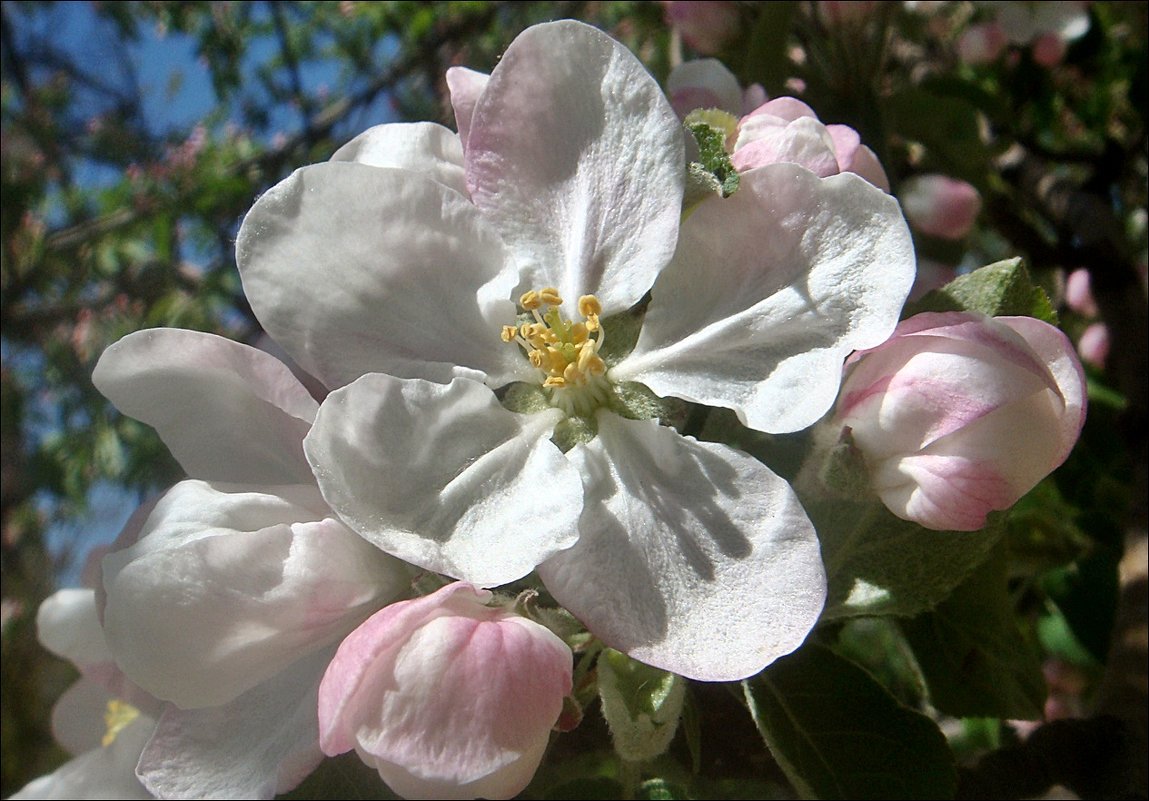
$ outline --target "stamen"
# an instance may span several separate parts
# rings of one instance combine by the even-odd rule
[[[606,401],[610,393],[601,378],[606,372],[606,364],[599,354],[605,335],[599,316],[603,307],[594,295],[585,295],[579,298],[578,309],[584,320],[564,320],[561,310],[563,299],[555,287],[522,293],[520,304],[525,311],[529,311],[536,322],[523,322],[518,327],[504,326],[502,335],[504,342],[517,341],[525,350],[531,365],[543,373],[542,387],[552,390],[551,401],[569,414],[586,414]]]
[[[106,730],[101,742],[104,747],[110,746],[115,740],[119,733],[136,719],[140,714],[138,709],[130,704],[117,699],[108,701],[104,715]]]

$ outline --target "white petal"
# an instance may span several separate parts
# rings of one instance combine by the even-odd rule
[[[167,447],[190,475],[207,480],[278,484],[310,481],[310,472],[302,451],[302,444],[318,405],[285,364],[265,352],[215,335],[180,329],[151,329],[130,334],[105,350],[93,374],[93,383],[123,413],[156,428]]]
[[[490,75],[459,66],[448,68],[445,75],[456,120],[458,136],[465,151],[475,106],[489,80]]]
[[[705,58],[681,63],[672,70],[667,80],[667,92],[677,112],[683,117],[696,108],[720,108],[734,115],[741,115],[743,102],[742,91],[736,76],[717,59]]]
[[[422,174],[466,196],[466,188],[463,167],[463,152],[458,135],[441,125],[429,122],[409,123],[394,123],[375,126],[362,133],[340,148],[332,156],[330,161],[351,161],[378,167],[404,169]]]
[[[170,706],[159,720],[155,735],[142,754],[138,770],[143,781],[159,798],[270,799],[295,787],[318,766],[323,757],[318,745],[317,697],[319,680],[335,649],[329,647],[302,660],[224,706],[185,711]]]
[[[678,254],[652,290],[653,299],[634,352],[611,371],[612,379],[641,381],[658,394],[734,409],[745,425],[774,434],[799,430],[818,420],[833,402],[839,386],[843,360],[850,351],[880,344],[893,330],[914,278],[915,262],[911,238],[896,201],[852,173],[822,179],[792,164],[768,165],[744,174],[740,190],[729,199],[700,205],[684,225]]]
[[[492,220],[515,255],[523,275],[519,290],[555,285],[567,302],[569,317],[580,295],[596,293],[607,314],[625,309],[640,299],[673,253],[681,207],[684,176],[683,133],[677,118],[655,81],[628,50],[601,32],[585,24],[569,20],[530,27],[514,40],[497,66],[475,108],[466,150],[467,182],[476,205]]]
[[[37,633],[40,643],[53,654],[68,659],[78,665],[110,661],[112,657],[106,643],[98,615],[94,589],[64,589],[58,591],[41,603],[36,616]]]
[[[515,312],[509,297],[518,275],[507,263],[503,245],[475,208],[458,193],[417,173],[342,162],[313,165],[299,170],[263,195],[245,218],[237,241],[237,256],[245,291],[260,322],[304,368],[334,388],[373,370],[446,382],[462,367],[472,375],[486,374],[497,387],[526,369],[521,355],[500,340],[501,324],[513,322]]]
[[[154,695],[187,708],[224,704],[301,657],[342,637],[409,584],[404,568],[330,517],[315,488],[303,486],[244,491],[187,480],[173,488],[154,509],[137,544],[106,556],[103,565],[107,600],[104,619],[107,641],[126,676]]]
[[[698,442],[651,421],[630,421],[609,413],[599,414],[599,437],[567,454],[587,478],[587,496],[577,544],[538,568],[548,591],[605,643],[644,662],[701,681],[729,681],[748,677],[800,645],[818,618],[825,599],[826,581],[815,531],[790,486],[755,459],[724,445]]]
[[[52,773],[34,780],[10,797],[12,799],[58,799],[70,801],[85,801],[97,799],[114,799],[120,801],[130,801],[153,798],[136,777],[135,768],[141,752],[154,727],[154,721],[142,714],[120,731],[110,746],[94,748],[69,761]]]
[[[477,382],[457,378],[449,386],[373,373],[334,393],[324,402],[305,447],[325,497],[346,523],[383,550],[421,567],[489,587],[519,579],[552,554],[570,545],[578,535],[574,527],[581,507],[582,487],[577,474],[549,438],[562,412],[519,415],[502,408],[492,392]]]

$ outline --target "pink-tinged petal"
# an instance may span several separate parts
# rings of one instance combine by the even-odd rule
[[[516,258],[522,279],[516,292],[553,285],[561,291],[570,317],[581,294],[597,294],[606,315],[628,308],[642,298],[673,253],[678,229],[684,181],[684,139],[680,122],[654,79],[627,49],[591,26],[569,20],[535,26],[520,34],[508,48],[475,107],[466,155],[467,180],[475,203],[498,230]]]
[[[996,21],[969,26],[959,37],[956,46],[959,58],[966,64],[975,65],[981,65],[993,62],[1001,55],[1008,43],[1008,38],[1001,26]]]
[[[826,582],[817,536],[794,492],[786,482],[752,457],[723,445],[698,442],[651,421],[631,421],[609,413],[599,413],[599,437],[567,454],[587,478],[587,496],[577,544],[541,565],[538,571],[550,593],[606,644],[644,662],[701,681],[730,681],[746,678],[799,646],[819,617],[825,600]]]
[[[96,747],[77,756],[52,773],[34,780],[9,797],[15,801],[29,801],[33,799],[58,799],[70,801],[84,801],[99,799],[118,799],[122,801],[132,801],[155,798],[145,788],[136,776],[135,769],[140,753],[151,734],[155,724],[151,718],[141,715],[118,733],[114,741],[106,747]],[[103,722],[98,719],[91,723],[99,727]]]
[[[1104,323],[1093,323],[1083,331],[1078,341],[1078,351],[1084,361],[1100,369],[1104,369],[1109,353],[1111,345],[1108,329]]]
[[[397,603],[379,612],[346,638],[325,674],[319,697],[319,718],[324,752],[334,755],[354,748],[401,797],[434,799],[511,798],[526,786],[540,762],[552,728],[571,689],[572,658],[570,650],[556,635],[538,624],[485,604],[491,594],[466,584],[452,584],[425,598]]]
[[[237,258],[247,297],[264,327],[307,370],[334,388],[373,370],[445,382],[458,372],[484,377],[498,387],[522,373],[527,362],[500,340],[501,324],[513,322],[515,310],[509,298],[518,277],[498,237],[471,203],[457,192],[416,173],[338,161],[302,168],[263,195],[245,218],[237,241]]]
[[[1091,290],[1091,277],[1088,269],[1080,268],[1071,272],[1066,279],[1065,292],[1065,303],[1070,309],[1090,319],[1099,315],[1099,310]]]
[[[869,147],[862,145],[858,133],[847,125],[827,125],[828,131],[833,141],[839,168],[843,172],[853,172],[884,191],[888,193],[890,189],[890,184],[887,176],[877,157]]]
[[[263,351],[211,334],[179,329],[151,329],[130,334],[105,350],[93,373],[93,383],[121,412],[156,428],[165,444],[190,475],[207,480],[284,484],[310,481],[310,471],[302,451],[302,441],[319,406],[286,365]]]
[[[875,346],[891,334],[915,274],[915,261],[910,235],[895,199],[851,174],[822,179],[795,165],[775,164],[744,173],[740,191],[721,203],[703,204],[685,221],[676,259],[660,276],[636,349],[610,372],[612,379],[641,381],[656,393],[735,410],[744,424],[776,434],[810,426],[830,408],[839,389],[842,361],[852,350]]]
[[[448,69],[445,76],[456,121],[458,136],[465,151],[475,107],[490,78],[489,74],[483,73],[463,67],[456,66]]]
[[[696,109],[718,108],[736,115],[741,113],[742,101],[742,90],[735,75],[717,59],[698,59],[681,63],[672,70],[667,80],[667,92],[673,107],[681,118]]]
[[[107,728],[104,718],[109,702],[115,698],[107,689],[96,682],[82,677],[68,688],[57,700],[52,709],[51,726],[53,737],[57,743],[70,753],[76,755],[100,747]]]
[[[139,775],[146,786],[161,798],[245,799],[271,799],[294,788],[317,767],[324,757],[318,746],[317,696],[319,682],[335,648],[326,648],[303,658],[225,705],[185,711],[170,705],[160,718],[153,737],[139,758]]]
[[[404,169],[424,175],[464,195],[466,188],[463,166],[463,152],[459,136],[442,125],[428,122],[394,123],[375,126],[362,133],[340,148],[332,155],[331,161],[350,161],[376,167]]]
[[[761,115],[766,115],[779,118],[789,122],[802,118],[818,119],[814,111],[807,104],[793,97],[783,96],[766,102],[749,113],[742,123],[747,124],[752,118]]]
[[[732,155],[732,162],[739,172],[774,163],[791,163],[800,165],[822,177],[838,174],[839,168],[832,141],[824,125],[813,119],[801,118],[783,125],[762,125],[762,121],[774,119],[763,115],[754,118],[741,130],[737,147]]]
[[[873,477],[874,487],[888,508],[900,517],[920,523],[934,530],[974,531],[984,527],[988,512],[1008,508],[1017,498],[992,463],[970,460],[959,456],[949,457],[924,454],[883,464]]]
[[[409,580],[404,566],[371,546],[329,515],[316,488],[307,486],[247,489],[187,481],[175,486],[156,506],[137,544],[104,557],[104,580],[107,597],[103,623],[109,646],[126,676],[154,695],[187,708],[224,704],[278,672],[287,664],[342,637],[376,609],[407,588]]]
[[[490,390],[476,382],[460,378],[447,385],[371,374],[332,394],[323,404],[305,447],[325,498],[349,526],[383,550],[424,568],[486,586],[496,586],[521,578],[547,557],[573,543],[582,494],[580,478],[550,438],[561,411],[522,415],[505,410]]]

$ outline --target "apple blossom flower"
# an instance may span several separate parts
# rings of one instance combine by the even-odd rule
[[[904,211],[912,227],[928,235],[951,240],[961,239],[969,233],[981,209],[981,197],[977,190],[967,182],[939,174],[915,175],[901,185],[898,195]]]
[[[1053,326],[1029,317],[989,317],[963,312],[919,314],[902,322],[887,343],[851,357],[833,422],[848,428],[870,471],[872,484],[885,505],[896,515],[935,530],[972,531],[984,526],[988,512],[1006,509],[1064,461],[1076,441],[1084,421],[1086,401],[1083,371],[1066,336]]]
[[[791,97],[780,97],[767,102],[739,120],[737,137],[731,152],[731,161],[740,173],[763,165],[786,162],[798,164],[823,177],[849,172],[855,173],[888,193],[890,187],[887,176],[873,151],[861,143],[858,133],[847,125],[823,125],[809,105]]]
[[[103,560],[103,630],[115,661],[130,680],[167,704],[140,759],[139,774],[156,795],[184,797],[271,797],[294,787],[320,762],[316,708],[319,679],[340,638],[410,585],[405,568],[341,524],[322,500],[301,445],[318,405],[286,366],[264,352],[205,333],[158,328],[129,335],[104,351],[93,376],[94,384],[123,412],[153,426],[193,479],[181,482],[131,520],[116,546]]]
[[[153,799],[134,773],[142,751],[155,727],[156,713],[161,704],[125,683],[114,667],[99,621],[93,589],[63,589],[44,600],[37,613],[37,634],[42,645],[56,655],[69,660],[80,670],[81,676],[57,701],[51,714],[54,739],[74,757],[49,774],[36,778],[12,795],[10,799]]]
[[[452,583],[425,597],[394,603],[372,616],[344,640],[325,674],[318,694],[322,750],[332,756],[354,749],[401,797],[416,799],[513,798],[528,784],[541,760],[572,683],[572,653],[565,643],[547,628],[503,607],[489,605],[493,594],[465,583]]]
[[[307,370],[332,388],[304,445],[325,499],[346,523],[379,548],[423,568],[489,588],[516,580],[536,569],[551,594],[604,642],[652,665],[705,681],[743,678],[800,645],[820,613],[826,588],[817,537],[792,488],[760,462],[729,446],[698,441],[658,423],[662,396],[733,409],[749,427],[772,432],[797,431],[814,423],[834,402],[845,354],[888,337],[914,277],[908,230],[894,200],[852,174],[822,179],[792,163],[753,170],[732,198],[700,205],[680,227],[684,178],[683,131],[668,101],[637,59],[607,35],[581,23],[565,21],[531,27],[514,40],[491,75],[457,72],[448,79],[462,137],[448,146],[445,128],[386,125],[371,129],[332,162],[304,167],[263,195],[242,223],[236,249],[245,292],[266,330]],[[640,320],[633,307],[652,295],[633,351],[610,351]]]
[[[993,21],[970,25],[959,37],[956,45],[958,56],[964,63],[972,65],[981,65],[990,63],[996,60],[1008,45],[1008,38],[998,21]]]
[[[1108,328],[1105,323],[1098,322],[1088,325],[1078,338],[1077,349],[1079,354],[1084,361],[1098,368],[1103,369],[1108,358],[1111,346]]]

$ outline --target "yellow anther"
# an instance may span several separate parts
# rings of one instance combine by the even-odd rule
[[[567,365],[563,372],[563,377],[566,384],[579,384],[583,378],[583,375],[576,364],[572,363]]]
[[[602,376],[606,371],[606,365],[602,358],[595,353],[587,361],[586,367],[581,368],[591,375],[596,376]]]
[[[588,337],[588,328],[584,323],[578,322],[571,325],[571,339],[576,344],[580,344],[586,341]]]
[[[562,388],[566,386],[566,382],[563,377],[557,376],[548,376],[543,383],[543,388]]]
[[[585,317],[596,316],[602,313],[602,306],[598,299],[593,295],[584,295],[579,298],[578,305],[579,314]]]
[[[539,350],[531,350],[528,354],[528,359],[533,367],[540,369],[546,369],[544,352]]]
[[[592,313],[586,316],[586,327],[589,332],[597,332],[601,330],[601,324],[597,313]]]
[[[540,308],[543,302],[540,296],[540,293],[534,290],[529,290],[520,297],[519,305],[525,310],[534,310]]]
[[[514,341],[517,335],[518,331],[515,326],[505,325],[502,328],[501,337],[504,342],[509,343]]]
[[[546,287],[539,292],[539,296],[543,303],[553,306],[560,306],[564,303],[560,295],[558,289],[554,287]]]
[[[595,355],[595,347],[593,341],[587,341],[582,344],[579,350],[577,358],[577,364],[579,369],[585,371],[590,358]]]
[[[101,742],[104,747],[111,745],[121,731],[133,722],[140,715],[139,710],[130,704],[117,699],[108,701],[104,716],[106,731]]]

